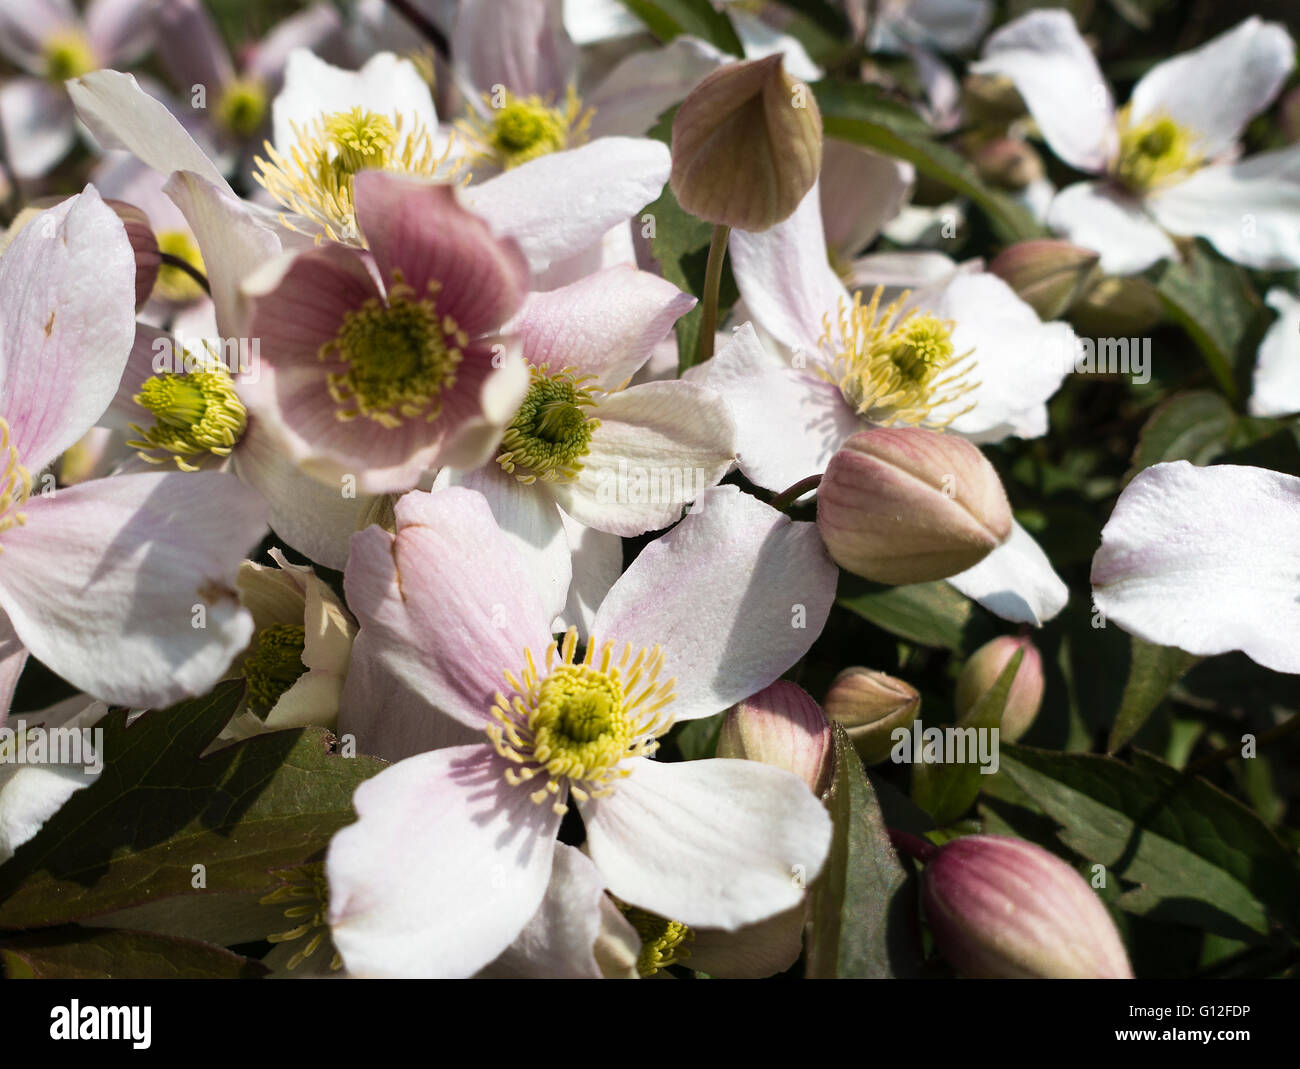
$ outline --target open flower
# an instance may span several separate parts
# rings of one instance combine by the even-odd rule
[[[712,760],[663,765],[653,759],[658,739],[673,722],[711,715],[772,682],[808,649],[830,609],[836,574],[811,525],[795,523],[731,486],[710,489],[679,527],[646,548],[604,599],[582,654],[572,630],[557,644],[524,560],[496,526],[482,496],[461,488],[407,494],[396,504],[396,535],[373,526],[355,536],[345,582],[349,604],[392,673],[426,701],[426,717],[448,717],[483,741],[440,749],[403,760],[362,785],[353,799],[361,820],[335,836],[327,859],[333,936],[350,971],[362,975],[466,975],[486,965],[511,943],[536,911],[550,876],[560,816],[574,803],[586,827],[586,850],[612,893],[625,903],[702,927],[738,928],[797,905],[803,893],[795,876],[816,877],[829,842],[829,819],[805,783],[791,773],[754,762]]]
[[[987,40],[982,60],[972,70],[1011,78],[1049,145],[1062,161],[1101,180],[1067,186],[1052,202],[1047,221],[1076,245],[1099,251],[1102,271],[1113,274],[1136,273],[1176,252],[1170,235],[1206,237],[1224,256],[1255,268],[1276,269],[1300,267],[1300,233],[1293,222],[1300,203],[1300,147],[1294,146],[1238,161],[1240,136],[1248,122],[1272,102],[1295,64],[1295,44],[1282,26],[1251,17],[1198,48],[1155,65],[1135,86],[1129,104],[1117,111],[1101,71],[1069,14],[1063,11],[1033,11],[1006,25]]]
[[[265,505],[227,474],[129,474],[58,489],[43,470],[90,429],[113,398],[130,350],[134,331],[134,258],[122,224],[90,186],[84,192],[34,218],[0,256],[0,608],[0,710],[6,707],[27,650],[90,696],[132,706],[166,703],[210,688],[251,636],[252,622],[233,590],[238,563],[265,531]]]

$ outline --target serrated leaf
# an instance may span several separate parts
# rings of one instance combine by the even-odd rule
[[[1135,753],[1133,766],[1107,756],[1057,753],[1007,745],[1001,753],[1001,767],[1061,828],[1059,839],[1086,860],[1106,866],[1109,877],[1141,885],[1116,899],[1116,906],[1160,920],[1187,925],[1257,943],[1280,926],[1294,934],[1300,902],[1300,876],[1295,858],[1252,811],[1202,779],[1187,776],[1146,754]]]
[[[888,632],[915,643],[961,651],[974,642],[982,624],[973,603],[949,584],[943,581],[891,587],[869,583],[844,575],[841,579],[839,604]]]
[[[269,971],[262,964],[212,944],[144,931],[89,929],[70,926],[0,937],[0,959],[6,979],[232,979],[261,977]]]
[[[939,827],[945,827],[966,813],[980,793],[982,782],[991,777],[983,772],[977,758],[978,750],[965,752],[966,761],[950,763],[918,763],[912,769],[912,797],[934,820]],[[960,730],[974,729],[976,734],[963,736],[967,746],[973,748],[979,732],[1000,728],[1011,687],[1024,656],[1022,648],[1005,665],[994,684],[981,698],[963,721]],[[912,730],[916,731],[919,725],[914,723]]]
[[[1238,416],[1221,394],[1205,391],[1196,391],[1172,397],[1157,407],[1142,428],[1129,470],[1124,477],[1125,485],[1142,470],[1156,463],[1185,459],[1196,465],[1206,465],[1225,450],[1238,422]]]
[[[1158,646],[1133,636],[1131,640],[1129,671],[1118,711],[1110,732],[1107,747],[1108,752],[1113,753],[1128,743],[1138,732],[1151,714],[1159,706],[1169,688],[1200,659],[1176,647]]]
[[[639,18],[659,41],[666,43],[683,34],[700,38],[712,44],[722,51],[734,56],[744,57],[743,46],[730,21],[724,12],[719,11],[707,0],[623,0],[624,5]]]
[[[894,852],[872,787],[845,731],[836,723],[834,730],[836,773],[827,802],[833,821],[833,837],[827,861],[811,892],[812,911],[806,955],[806,975],[811,978],[872,978],[914,976],[921,970],[921,956],[916,937],[915,895],[908,883],[907,874]]]
[[[823,80],[812,86],[822,115],[825,134],[913,164],[920,172],[944,184],[976,203],[986,213],[997,237],[1008,244],[1044,235],[1045,231],[1028,210],[1009,197],[988,187],[967,160],[935,139],[935,132],[914,108],[888,97],[880,87]]]
[[[195,865],[201,865],[205,889],[213,893],[268,889],[277,883],[268,870],[300,864],[324,849],[333,833],[355,819],[350,801],[356,786],[385,765],[372,757],[343,757],[329,752],[332,736],[321,727],[266,734],[198,758],[230,718],[242,691],[242,682],[221,683],[210,695],[142,715],[128,727],[124,710],[103,719],[105,767],[96,782],[76,793],[0,870],[0,929],[50,926],[125,908],[170,895],[195,893]]]

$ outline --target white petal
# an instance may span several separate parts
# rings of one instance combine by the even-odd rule
[[[915,167],[829,138],[823,149],[823,164],[819,182],[822,214],[826,230],[826,243],[843,256],[851,256],[871,243],[885,224],[895,217],[910,194],[915,177]]]
[[[1155,465],[1140,472],[1124,490],[1102,534],[1102,543],[1092,563],[1094,604],[1113,623],[1147,641],[1177,647],[1202,657],[1240,649],[1259,664],[1279,672],[1300,673],[1300,588],[1296,564],[1300,557],[1300,478],[1258,468],[1227,465],[1198,468],[1183,460]]]
[[[446,749],[406,759],[364,782],[353,795],[359,821],[334,835],[327,858],[332,936],[350,974],[365,977],[416,978],[467,977],[492,961],[514,940],[537,909],[549,880],[559,818],[550,806],[533,804],[526,786],[510,788],[504,780],[505,765],[485,743]]]
[[[1135,86],[1131,98],[1131,121],[1136,124],[1149,117],[1166,114],[1198,135],[1196,150],[1209,159],[1232,150],[1248,122],[1270,104],[1282,87],[1295,64],[1295,44],[1281,24],[1263,22],[1253,15],[1194,50],[1176,56],[1154,66]]]
[[[566,630],[568,626],[576,626],[583,641],[590,635],[596,612],[621,573],[623,565],[623,546],[621,537],[584,526],[561,512],[561,517],[570,549],[573,575],[561,623]]]
[[[21,765],[0,764],[0,865],[10,859],[17,848],[34,837],[41,828],[75,792],[95,782],[96,776],[87,774],[81,766],[49,765]]]
[[[733,9],[728,15],[741,42],[746,60],[753,60],[776,54],[783,55],[783,67],[794,78],[810,82],[820,79],[824,71],[813,61],[797,38],[781,32],[757,17],[739,9]]]
[[[1011,533],[1006,541],[975,566],[949,579],[949,583],[962,593],[1003,619],[1039,627],[1063,610],[1069,595],[1068,588],[1055,572],[1047,556],[1023,527],[1013,521]]]
[[[823,806],[798,776],[754,761],[715,759],[669,764],[636,758],[633,774],[620,782],[612,795],[580,804],[588,836],[587,848],[613,894],[622,900],[691,926],[735,929],[792,908],[802,901],[804,886],[819,874],[830,842],[831,822]]]
[[[1278,318],[1268,329],[1259,347],[1249,406],[1250,414],[1256,416],[1282,416],[1300,411],[1300,298],[1280,288],[1268,290],[1266,302],[1278,312]]]
[[[618,0],[565,0],[563,13],[565,28],[577,45],[595,44],[607,40],[643,33],[646,25]]]
[[[497,0],[492,4],[462,3],[451,42],[451,52],[471,85],[486,93],[499,83],[517,95],[560,96],[573,77],[577,50],[563,27],[562,0]]]
[[[1078,183],[1058,192],[1048,211],[1047,224],[1076,245],[1100,253],[1099,267],[1106,274],[1134,274],[1177,253],[1173,243],[1160,227],[1146,214],[1140,202],[1099,183]]]
[[[7,154],[15,176],[20,179],[33,179],[41,177],[63,158],[76,140],[72,111],[65,92],[38,79],[19,77],[0,87],[0,126],[3,130]]]
[[[838,571],[827,555],[814,524],[793,521],[732,485],[707,490],[678,527],[646,547],[615,585],[598,612],[593,631],[598,641],[612,640],[617,650],[629,642],[634,650],[661,646],[665,655],[664,677],[674,677],[676,698],[667,709],[679,721],[711,715],[764,688],[804,655],[820,632],[833,601]]]
[[[1061,160],[1082,171],[1099,172],[1105,170],[1118,149],[1113,100],[1096,59],[1079,33],[1072,16],[1063,10],[1034,10],[1001,28],[986,40],[981,61],[971,65],[973,73],[1000,74],[1011,78],[1051,149]]]
[[[691,37],[680,36],[661,48],[636,52],[620,62],[584,100],[595,110],[589,133],[592,138],[612,135],[643,136],[671,106],[680,102],[703,77],[730,58],[708,43]]]

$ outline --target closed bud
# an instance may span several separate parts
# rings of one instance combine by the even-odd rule
[[[971,126],[1003,128],[1026,114],[1025,105],[1011,78],[1005,75],[968,74],[963,83],[963,105]]]
[[[779,680],[727,711],[720,734],[716,751],[718,757],[751,760],[785,769],[801,777],[816,795],[823,795],[833,774],[833,740],[829,722],[816,702],[808,693],[794,683]]]
[[[160,252],[156,236],[148,218],[141,209],[120,200],[106,199],[105,204],[112,209],[123,223],[135,257],[136,268],[135,285],[136,310],[143,307],[153,291],[161,265]]]
[[[1133,978],[1124,945],[1106,908],[1087,883],[1072,867],[1051,853],[1031,843],[1009,837],[974,835],[953,839],[940,848],[923,869],[922,890],[926,917],[939,950],[960,975],[975,978]]]
[[[851,667],[842,671],[832,683],[823,703],[827,717],[843,726],[865,764],[877,764],[886,760],[894,744],[891,738],[892,732],[899,727],[909,727],[919,714],[921,701],[919,692],[907,683],[881,672],[861,667]]]
[[[817,179],[822,161],[822,124],[819,109],[809,87],[793,79],[784,69],[779,55],[725,65],[704,78],[680,105],[673,124],[671,187],[681,207],[702,220],[747,231],[762,231],[789,217]]]
[[[959,721],[963,721],[981,699],[991,690],[1001,673],[1017,652],[1024,651],[1009,692],[1001,721],[1000,739],[1013,744],[1030,728],[1041,707],[1044,690],[1044,678],[1041,654],[1027,637],[1002,636],[985,644],[968,659],[959,675],[956,688],[955,703]]]
[[[1000,277],[1045,320],[1056,319],[1063,315],[1089,290],[1099,277],[1099,253],[1059,240],[1044,239],[1021,242],[1004,249],[989,265],[989,271]]]
[[[831,557],[846,571],[885,584],[907,584],[944,579],[974,566],[1011,534],[1011,511],[997,473],[976,447],[954,436],[920,428],[878,428],[852,435],[832,458],[818,490],[818,525]]]
[[[990,183],[1010,190],[1020,190],[1042,177],[1044,173],[1041,157],[1031,145],[1021,139],[1008,137],[999,137],[988,141],[973,150],[972,159],[983,178]]]

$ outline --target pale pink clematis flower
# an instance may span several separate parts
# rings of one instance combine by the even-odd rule
[[[89,186],[83,193],[31,219],[0,257],[0,597],[0,711],[6,710],[28,651],[91,696],[130,706],[162,704],[207,690],[249,640],[253,622],[234,594],[238,564],[266,529],[262,500],[225,474],[141,474],[94,480],[58,490],[43,470],[90,429],[114,396],[134,337],[134,258],[122,224]]]
[[[1100,252],[1103,272],[1132,274],[1176,253],[1170,235],[1205,237],[1227,258],[1262,270],[1300,267],[1300,231],[1294,223],[1300,207],[1300,145],[1239,160],[1241,135],[1248,122],[1274,100],[1295,65],[1295,44],[1283,26],[1252,17],[1194,50],[1157,64],[1135,86],[1129,103],[1118,112],[1098,64],[1066,11],[1033,11],[1003,27],[987,39],[982,60],[971,67],[976,73],[1005,75],[1014,82],[1049,146],[1065,164],[1101,177],[1064,188],[1052,202],[1046,221],[1074,244]]]
[[[481,970],[511,944],[536,912],[549,882],[561,815],[575,803],[586,827],[586,851],[610,891],[622,901],[691,925],[734,929],[796,906],[822,864],[830,837],[829,817],[803,781],[780,768],[720,759],[662,765],[652,758],[657,739],[671,722],[710,716],[773,681],[809,649],[833,601],[836,573],[811,524],[795,523],[732,486],[709,489],[683,523],[644,550],[600,604],[585,655],[577,657],[573,630],[558,644],[526,563],[497,527],[481,494],[461,488],[407,494],[396,504],[396,535],[373,526],[355,536],[344,587],[362,625],[358,643],[370,640],[391,674],[424,700],[427,718],[447,717],[472,741],[407,758],[365,783],[354,796],[360,822],[336,834],[327,857],[333,937],[351,973],[366,976],[462,976]]]

